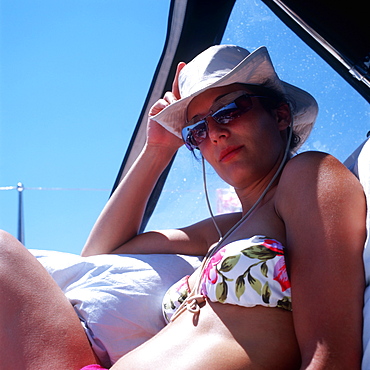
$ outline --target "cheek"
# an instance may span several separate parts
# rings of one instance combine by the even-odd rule
[[[261,118],[257,124],[256,122],[257,133],[256,133],[260,140],[268,141],[271,143],[280,143],[282,139],[281,131],[279,127],[279,123],[274,115],[267,112]]]
[[[199,146],[199,151],[202,156],[209,162],[209,160],[211,157],[211,151],[213,146],[211,145],[210,140],[208,134],[207,136]]]

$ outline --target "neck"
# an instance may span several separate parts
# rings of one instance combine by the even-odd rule
[[[286,163],[289,158],[285,159],[283,155],[278,160],[268,174],[262,178],[259,179],[245,188],[241,189],[235,189],[237,195],[241,203],[242,207],[242,211],[243,215],[249,212],[255,206],[263,204],[266,200],[270,199],[269,194],[273,194],[278,183],[282,171]]]

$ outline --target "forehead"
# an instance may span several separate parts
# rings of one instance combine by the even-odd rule
[[[187,119],[188,121],[196,116],[201,116],[207,114],[214,103],[220,98],[225,95],[235,91],[246,90],[244,91],[249,92],[245,85],[241,84],[234,84],[230,85],[208,89],[199,95],[192,99],[188,106],[187,111]]]

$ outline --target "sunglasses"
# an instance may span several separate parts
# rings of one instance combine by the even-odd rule
[[[254,97],[265,98],[265,96],[252,95],[247,93],[244,91],[236,91],[222,97],[212,106],[209,113],[200,120],[198,115],[189,121],[189,125],[182,129],[182,138],[187,148],[192,151],[195,149],[199,149],[199,145],[206,139],[208,132],[208,126],[207,119],[210,117],[219,124],[223,125],[228,124],[237,118],[238,118],[253,108],[253,103],[251,98]]]

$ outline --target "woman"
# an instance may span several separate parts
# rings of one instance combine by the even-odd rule
[[[364,285],[362,251],[365,239],[365,202],[361,186],[351,173],[330,155],[316,152],[304,153],[289,159],[292,147],[297,145],[297,134],[301,144],[310,131],[317,112],[316,102],[309,94],[277,78],[265,47],[251,53],[236,46],[215,46],[205,51],[187,65],[180,62],[172,90],[152,107],[144,149],[103,210],[82,252],[85,256],[106,253],[177,253],[196,255],[209,254],[202,269],[184,280],[169,293],[170,299],[176,292],[179,296],[165,305],[166,315],[172,322],[153,338],[120,359],[111,369],[181,368],[188,369],[200,366],[218,369],[352,369],[360,367],[361,353],[362,307]],[[2,304],[2,322],[7,316],[9,331],[17,323],[13,342],[9,344],[3,339],[3,354],[19,358],[20,368],[35,369],[52,368],[76,369],[94,362],[92,352],[75,317],[52,281],[38,271],[17,243],[5,236],[4,244],[3,297],[11,297]],[[189,148],[200,152],[224,180],[234,187],[242,205],[242,213],[218,216],[182,229],[153,232],[137,235],[147,200],[158,178],[182,143],[181,136]],[[22,285],[9,275],[11,262],[19,266],[32,266],[22,277]],[[24,302],[24,285],[37,283],[42,287],[36,297],[30,297]],[[42,297],[50,295],[50,303],[38,313],[34,312]],[[27,326],[35,329],[30,342],[24,334]],[[171,308],[184,298],[185,304],[176,311]],[[59,307],[57,323],[51,321],[55,316],[55,301]],[[22,307],[20,320],[15,313],[15,307]],[[283,95],[289,93],[290,105]],[[74,351],[69,346],[78,345]]]

